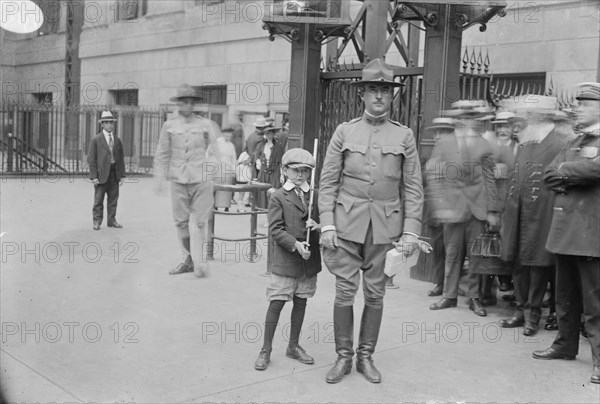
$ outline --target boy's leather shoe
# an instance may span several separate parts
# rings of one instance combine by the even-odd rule
[[[98,222],[94,222],[93,225],[93,229],[96,230],[100,230],[100,223]]]
[[[263,349],[262,348],[259,354],[259,357],[256,359],[254,367],[257,370],[263,370],[267,369],[268,365],[270,362],[270,351]]]
[[[298,346],[294,347],[289,347],[289,345],[286,351],[286,356],[293,359],[297,360],[302,363],[307,364],[314,364],[314,359],[306,353],[302,347]]]

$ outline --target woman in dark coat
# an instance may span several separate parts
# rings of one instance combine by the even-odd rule
[[[541,305],[549,278],[555,263],[555,256],[546,250],[545,245],[550,228],[553,209],[554,194],[543,184],[543,174],[546,167],[565,145],[566,141],[554,129],[550,112],[528,112],[528,125],[520,135],[520,143],[506,201],[501,235],[502,241],[502,259],[513,264],[513,278],[517,303],[517,308],[512,318],[501,320],[500,325],[507,328],[524,326],[524,335],[532,335],[536,334],[541,315]]]
[[[271,184],[273,188],[277,189],[281,187],[281,160],[284,153],[283,145],[274,137],[279,128],[272,127],[265,129],[265,139],[257,145],[254,155],[254,160],[258,173],[258,182],[267,183]],[[268,203],[267,192],[260,192],[258,195],[256,206],[260,208],[268,208]]]

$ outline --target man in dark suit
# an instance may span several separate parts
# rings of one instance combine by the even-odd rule
[[[103,111],[99,121],[102,127],[102,131],[93,138],[90,145],[88,155],[88,162],[91,180],[94,185],[93,230],[99,230],[103,219],[104,201],[105,195],[107,195],[107,216],[108,214],[107,226],[117,228],[124,227],[116,221],[116,217],[117,203],[119,195],[119,186],[123,184],[125,175],[125,168],[123,148],[121,140],[113,134],[115,119],[110,111]]]
[[[533,352],[534,359],[574,359],[579,350],[579,338],[580,316],[583,311],[588,339],[591,346],[593,366],[590,382],[600,384],[600,178],[600,83],[581,83],[578,97],[578,106],[574,109],[579,135],[568,143],[548,166],[545,171],[544,182],[555,194],[552,221],[545,248],[556,255],[556,310],[558,322],[558,333],[551,347],[547,349]]]
[[[438,310],[457,306],[458,291],[465,254],[469,253],[477,237],[484,232],[486,225],[490,231],[498,230],[500,221],[499,216],[500,207],[497,196],[497,190],[493,172],[494,166],[491,146],[479,133],[481,122],[476,119],[485,114],[485,108],[475,106],[472,101],[458,101],[446,115],[455,117],[455,130],[454,134],[438,140],[426,165],[427,183],[432,192],[433,217],[443,224],[443,236],[446,253],[443,298],[439,301],[430,305],[430,310]],[[469,308],[478,316],[487,316],[481,300],[481,283],[482,279],[471,259],[468,281]]]

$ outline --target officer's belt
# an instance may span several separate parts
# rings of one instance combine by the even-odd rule
[[[343,175],[342,180],[342,187],[345,192],[357,198],[365,199],[369,199],[373,198],[379,200],[393,200],[399,198],[399,191],[398,180],[392,180],[382,179],[371,182],[371,180],[366,180]]]

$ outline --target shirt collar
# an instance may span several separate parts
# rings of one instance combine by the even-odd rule
[[[112,133],[110,133],[103,129],[103,133],[106,138],[108,139],[111,134],[112,136]]]
[[[283,186],[283,187],[286,191],[290,191],[294,189],[296,186],[295,184],[288,179]],[[304,183],[299,186],[299,187],[302,191],[306,193],[310,191],[310,187],[306,180]]]
[[[387,122],[388,116],[388,112],[385,112],[385,113],[378,116],[375,116],[369,113],[365,110],[363,115],[363,119],[368,123],[374,126],[382,125]]]
[[[178,116],[178,117],[186,123],[191,123],[196,117],[197,116],[193,113],[188,117],[186,117],[179,113]]]

